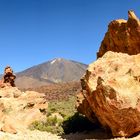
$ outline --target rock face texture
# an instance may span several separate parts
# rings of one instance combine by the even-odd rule
[[[122,19],[116,20],[113,21],[109,24],[107,33],[106,33],[104,38],[102,42],[98,53],[97,54],[97,58],[101,57],[108,51],[118,52],[127,53],[130,55],[134,55],[140,53],[140,20],[138,19],[133,11],[129,11],[128,14],[128,19],[127,21]]]
[[[77,95],[77,102],[76,107],[78,112],[82,114],[86,115],[86,116],[91,122],[96,123],[98,122],[96,121],[98,121],[96,116],[91,107],[89,103],[84,95],[85,90],[82,91],[82,92]]]
[[[83,100],[78,99],[79,106],[80,112],[87,116],[91,121],[93,116],[90,116],[95,114],[98,119],[103,126],[111,129],[113,136],[130,136],[135,133],[140,131],[140,75],[140,54],[136,55],[131,55],[120,53],[111,52],[109,51],[101,58],[100,58],[95,62],[89,65],[87,72],[81,80],[82,88],[81,95]],[[83,106],[83,111],[81,110]],[[86,111],[89,109],[91,111]],[[94,123],[94,116],[93,121]]]
[[[0,130],[5,132],[14,133],[21,132],[27,129],[28,127],[32,122],[40,120],[44,118],[48,107],[48,103],[46,102],[45,95],[43,94],[31,91],[22,92],[15,87],[11,87],[7,86],[9,87],[0,88],[0,121]]]

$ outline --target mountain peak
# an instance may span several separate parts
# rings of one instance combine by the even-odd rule
[[[32,87],[43,85],[54,83],[67,82],[79,81],[81,77],[85,72],[87,68],[87,65],[74,61],[65,59],[63,58],[56,58],[54,59],[41,64],[34,66],[23,71],[17,74],[16,84],[18,87],[34,88]],[[29,84],[30,82],[30,86]]]
[[[65,59],[61,58],[56,58],[54,59],[49,63],[54,64],[55,62],[59,62]]]

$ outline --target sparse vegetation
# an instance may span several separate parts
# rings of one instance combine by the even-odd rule
[[[61,135],[62,134],[67,134],[72,132],[73,133],[78,131],[80,132],[85,130],[89,130],[95,127],[87,118],[83,116],[78,113],[75,107],[76,100],[76,96],[75,96],[80,89],[80,84],[75,82],[76,83],[71,83],[59,84],[51,86],[44,86],[37,89],[35,91],[47,93],[46,94],[46,99],[47,99],[49,103],[46,119],[45,121],[38,122],[34,122],[30,127],[30,129],[34,130],[35,129],[42,131],[45,131]],[[64,119],[60,119],[57,115],[57,117],[51,115],[56,113],[58,114]]]
[[[49,102],[48,114],[51,114],[56,112],[60,114],[61,114],[61,117],[62,115],[64,119],[65,119],[75,114],[76,110],[75,107],[76,97],[72,96],[70,96],[72,97],[66,100],[58,101]]]
[[[50,132],[54,134],[60,134],[58,135],[65,134],[79,132],[86,130],[90,130],[96,127],[85,117],[81,115],[76,111],[75,107],[76,97],[72,96],[67,100],[57,101],[49,102],[49,106],[47,116],[45,121],[38,122],[34,122],[30,127],[30,129],[34,130],[35,129],[42,131],[45,131]],[[56,117],[57,116],[52,116],[53,113],[56,113],[61,114],[59,115],[63,117],[63,120]]]
[[[30,127],[31,131],[32,130],[38,129],[37,130],[50,132],[54,134],[62,134],[63,133],[63,129],[61,123],[62,125],[62,120],[61,120],[56,117],[48,117],[47,116],[46,121],[41,121],[39,122],[37,121],[33,123],[32,124]]]
[[[72,96],[72,97],[66,100],[58,101],[59,100],[54,101],[50,101],[49,104],[48,110],[47,114],[46,119],[45,121],[41,121],[39,122],[37,121],[33,123],[30,127],[31,130],[37,129],[37,130],[50,132],[54,134],[63,134],[64,132],[64,130],[62,126],[64,120],[66,120],[76,112],[75,105],[76,97]],[[63,117],[63,120],[56,117],[57,116],[52,116],[53,113],[56,113],[61,114],[59,115]]]

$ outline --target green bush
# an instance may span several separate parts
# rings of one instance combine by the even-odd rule
[[[58,119],[57,117],[53,117],[49,116],[50,117],[47,117],[46,121],[36,121],[31,124],[29,128],[32,130],[36,130],[37,128],[37,130],[50,132],[54,134],[62,134],[63,132],[62,124],[62,120]]]
[[[47,120],[47,125],[51,126],[55,126],[57,123],[57,117],[56,116],[54,117],[48,117]]]

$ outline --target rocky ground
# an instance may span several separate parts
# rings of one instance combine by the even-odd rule
[[[140,140],[140,135],[138,135],[132,138],[123,138],[125,137],[119,138],[111,138],[113,137],[109,134],[105,133],[105,131],[103,130],[97,129],[97,130],[90,132],[85,132],[72,134],[61,136],[63,137],[55,135],[47,132],[33,131],[29,131],[28,129],[28,131],[16,134],[12,134],[8,133],[0,132],[0,140]]]
[[[0,140],[61,140],[63,139],[58,136],[47,132],[33,131],[25,131],[27,132],[22,133],[24,132],[16,134],[12,134],[8,133],[0,132]]]

